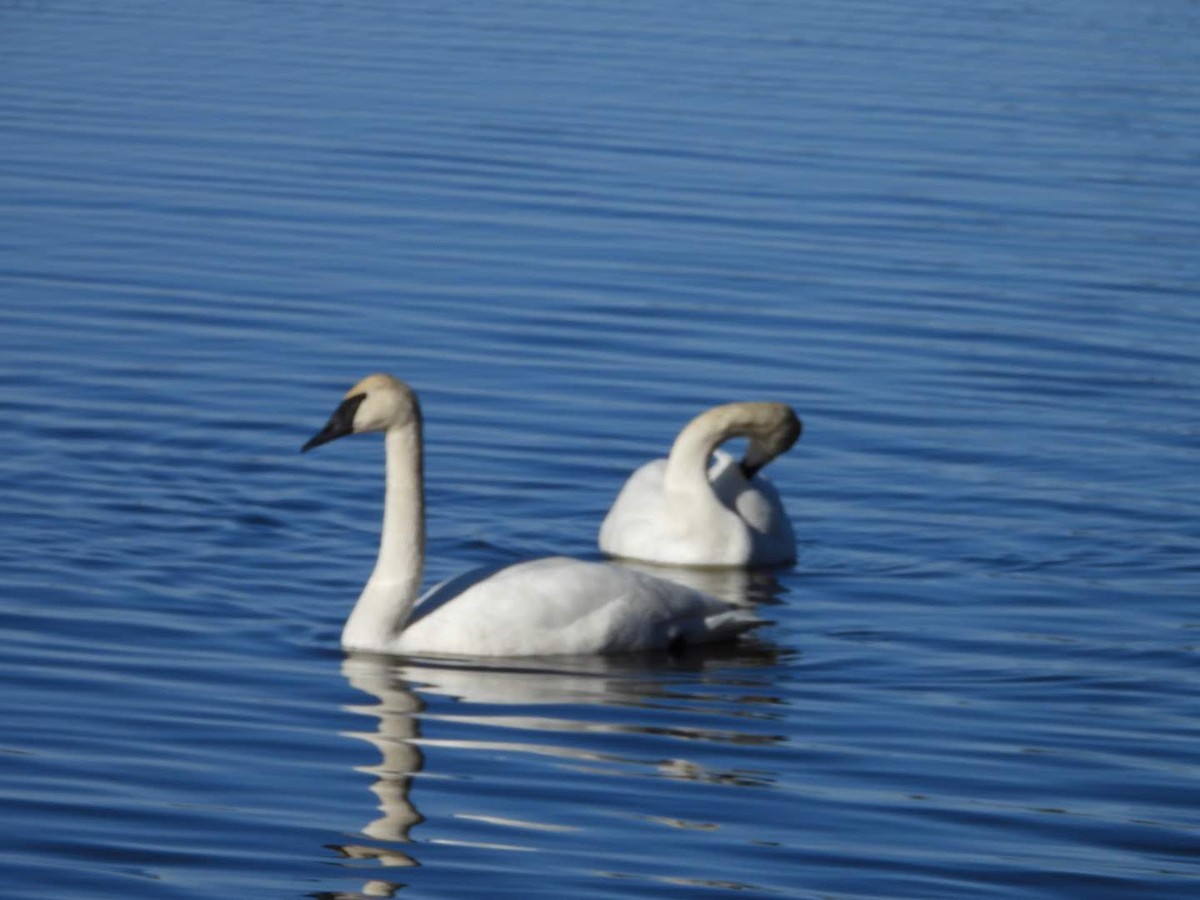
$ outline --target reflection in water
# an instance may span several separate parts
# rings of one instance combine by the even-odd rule
[[[420,866],[411,831],[424,820],[412,793],[418,775],[421,791],[436,796],[437,785],[427,768],[426,753],[435,748],[452,748],[475,753],[481,765],[471,767],[471,779],[484,779],[498,752],[557,758],[576,777],[637,776],[756,787],[770,780],[739,770],[721,771],[695,760],[668,758],[638,745],[667,739],[713,745],[769,745],[783,742],[783,736],[747,731],[747,722],[774,724],[779,699],[762,702],[770,687],[756,677],[753,694],[741,694],[738,670],[773,668],[778,653],[760,644],[696,648],[680,655],[665,652],[617,657],[571,657],[514,660],[405,660],[369,654],[350,654],[343,662],[343,673],[352,686],[378,701],[349,708],[377,720],[374,730],[349,733],[372,744],[380,752],[381,762],[358,770],[371,773],[381,815],[363,827],[363,834],[377,843],[333,847],[347,860],[369,860],[386,867]],[[581,827],[528,820],[519,815],[459,808],[449,815],[456,822],[473,822],[504,828],[522,838],[501,843],[433,836],[427,843],[518,851],[541,849],[527,844],[541,834],[572,834]],[[402,883],[372,879],[362,890],[367,896],[390,896]],[[634,744],[622,740],[619,751],[598,745],[605,735],[635,736]],[[688,822],[677,810],[660,809],[653,818],[661,822]],[[442,733],[449,727],[457,736],[432,738],[422,735],[422,726],[436,723]],[[716,716],[735,723],[729,728],[711,727]],[[554,707],[545,715],[531,714],[529,707]],[[460,780],[452,771],[438,773],[438,777]]]
[[[377,776],[370,790],[378,796],[384,816],[363,827],[363,834],[381,841],[409,842],[409,830],[423,819],[408,800],[412,777],[423,768],[423,755],[414,740],[418,735],[419,722],[415,715],[422,707],[421,700],[400,681],[390,681],[389,669],[382,662],[368,666],[352,666],[353,659],[347,659],[343,667],[344,672],[354,686],[380,700],[378,707],[353,707],[351,709],[378,717],[378,729],[372,733],[356,733],[352,735],[372,743],[383,757],[379,764],[358,769]]]

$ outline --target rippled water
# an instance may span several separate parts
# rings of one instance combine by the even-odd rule
[[[888,3],[633,4],[9,3],[0,13],[0,406],[4,425],[0,530],[0,897],[408,896],[1183,897],[1200,889],[1200,712],[1198,708],[1200,344],[1200,8],[1194,2]],[[796,567],[709,585],[756,601],[772,624],[742,646],[678,657],[454,662],[343,656],[337,633],[375,554],[381,482],[380,442],[350,440],[309,458],[296,452],[353,380],[380,368],[410,380],[426,405],[431,581],[479,564],[559,552],[595,558],[595,530],[625,476],[706,405],[752,396],[790,401],[806,420],[805,439],[771,467],[799,535]]]

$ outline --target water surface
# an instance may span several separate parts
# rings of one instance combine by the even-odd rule
[[[3,420],[0,625],[0,895],[18,897],[413,896],[1192,897],[1200,870],[1198,575],[1200,8],[1189,2],[924,3],[600,4],[71,3],[0,10],[0,416]],[[800,546],[795,567],[713,587],[747,595],[773,623],[741,646],[674,657],[497,661],[344,657],[339,628],[373,560],[379,517],[382,447],[365,438],[297,454],[351,382],[381,368],[412,382],[426,406],[430,581],[475,566],[559,552],[595,559],[595,530],[625,476],[705,406],[745,397],[786,400],[805,418],[804,440],[768,470],[792,513]]]

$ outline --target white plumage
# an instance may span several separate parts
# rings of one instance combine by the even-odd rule
[[[727,640],[761,623],[753,613],[688,587],[613,564],[552,557],[467,574],[448,580],[418,599],[424,554],[421,416],[417,398],[408,386],[387,374],[370,375],[351,388],[324,428],[304,446],[305,450],[349,434],[382,430],[385,436],[387,474],[382,535],[377,563],[344,627],[341,644],[349,649],[389,653],[509,656],[616,653]]]
[[[792,446],[803,430],[795,412],[783,403],[743,402],[714,407],[697,416],[679,433],[667,458],[655,459],[639,467],[628,479],[603,522],[599,534],[599,548],[611,556],[677,566],[763,566],[789,563],[795,560],[795,539],[790,521],[775,486],[758,470]],[[737,436],[750,438],[747,451],[741,462],[716,449],[722,442]]]
[[[463,588],[458,578],[427,593],[416,606],[408,623],[390,644],[391,651],[504,656],[607,653],[661,648],[679,644],[701,643],[734,635],[754,623],[746,611],[681,585],[610,564],[552,556],[516,564],[496,571],[483,571],[483,579]]]

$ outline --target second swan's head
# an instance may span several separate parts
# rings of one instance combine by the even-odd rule
[[[753,403],[734,404],[743,418],[741,433],[751,439],[740,465],[743,475],[749,479],[776,457],[791,448],[800,437],[803,429],[802,422],[791,407],[779,402],[757,402]]]
[[[364,378],[347,391],[342,402],[333,413],[324,427],[301,448],[303,452],[347,435],[385,430],[394,426],[401,426],[419,421],[420,411],[416,395],[408,385],[388,374],[376,373]]]

